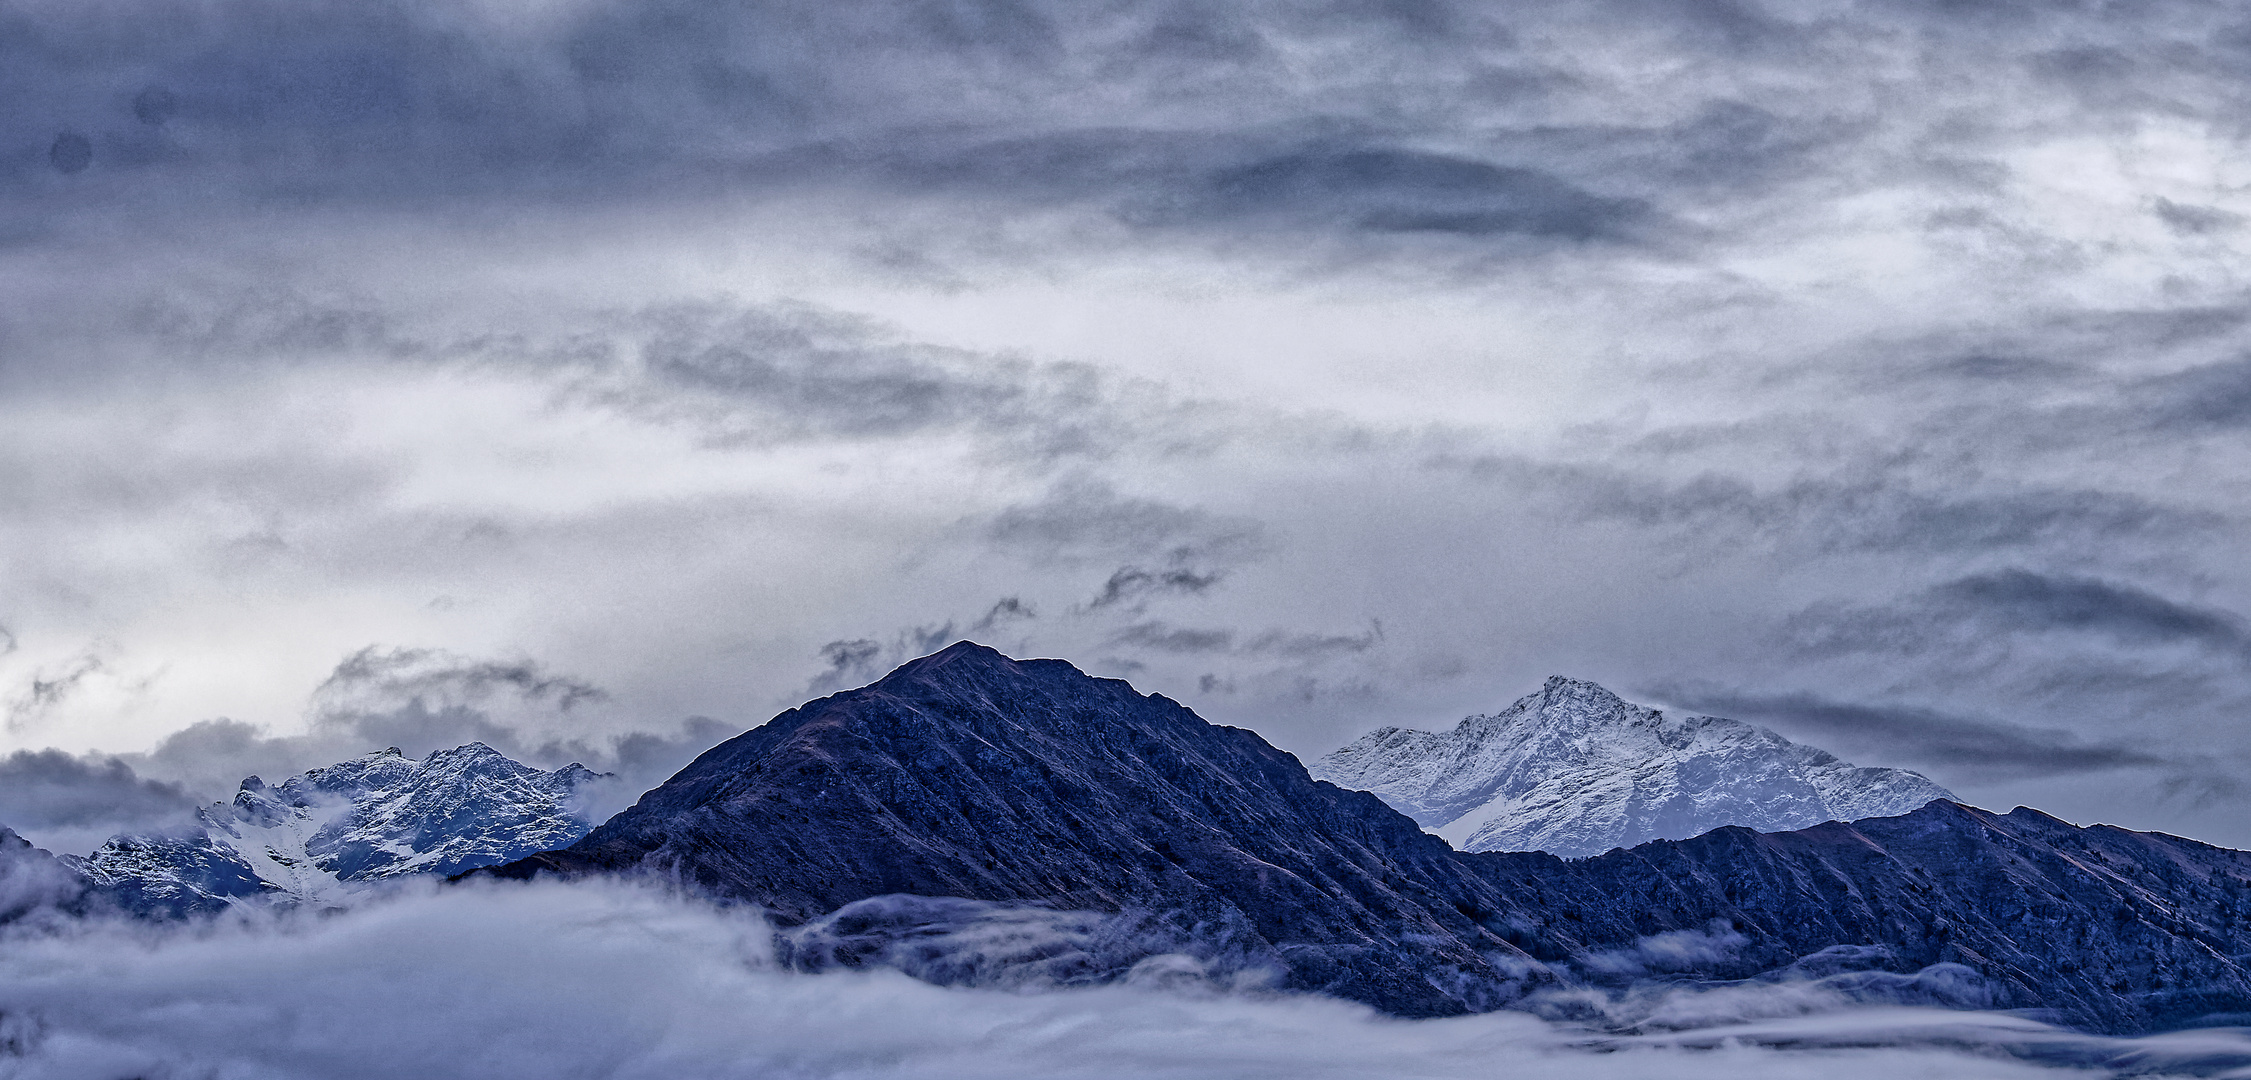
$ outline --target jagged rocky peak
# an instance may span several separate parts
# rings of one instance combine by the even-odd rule
[[[334,900],[357,883],[423,873],[452,874],[572,843],[591,827],[577,812],[583,786],[605,778],[574,763],[552,773],[515,761],[478,741],[413,760],[395,746],[310,771],[271,786],[257,775],[245,779],[232,800],[200,809],[195,827],[173,836],[115,836],[77,865],[94,881],[127,894],[130,907],[179,914],[211,910],[244,900],[273,899],[318,903]]]
[[[1671,714],[1624,701],[1596,683],[1557,676],[1498,714],[1471,716],[1445,734],[1387,726],[1314,762],[1313,774],[1344,786],[1372,792],[1464,851],[1540,850],[1575,858],[1657,839],[1683,839],[1729,824],[1770,832],[1802,829],[1821,822],[1903,814],[1952,793],[1917,773],[1890,768],[1860,768],[1754,725],[1724,718]]]

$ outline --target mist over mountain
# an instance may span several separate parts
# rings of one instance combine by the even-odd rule
[[[1383,727],[1311,763],[1312,776],[1376,794],[1435,834],[1466,851],[1545,851],[1569,858],[1590,855],[1655,839],[1685,839],[1728,824],[1774,833],[1827,822],[1900,815],[1953,794],[1919,774],[1897,769],[1860,768],[1752,725],[1718,717],[1676,716],[1626,702],[1596,684],[1557,676],[1497,715],[1473,715],[1445,734]]]
[[[213,913],[247,901],[332,906],[346,901],[356,885],[420,874],[449,875],[571,842],[591,828],[580,795],[606,778],[575,765],[551,772],[526,766],[476,742],[413,760],[394,747],[303,773],[272,786],[255,776],[245,779],[232,801],[200,808],[192,825],[170,833],[114,836],[87,856],[62,859],[131,910],[175,916]]]
[[[594,1070],[617,1080],[731,1080],[745,1076],[829,1075],[881,1080],[1179,1080],[1184,1077],[1362,1080],[1373,1075],[1465,1080],[1520,1074],[1562,1080],[1899,1080],[2087,1080],[2091,1076],[2222,1076],[2251,1064],[2251,1039],[2230,1028],[2131,1038],[2089,1036],[2004,1013],[1858,1007],[1842,993],[1806,982],[1704,988],[1676,985],[1608,1003],[1603,1023],[1559,1022],[1512,1011],[1407,1023],[1337,998],[1241,990],[1172,973],[1093,988],[1031,982],[987,989],[930,985],[879,965],[807,976],[776,957],[769,928],[752,908],[706,905],[649,883],[601,879],[511,887],[411,888],[342,914],[279,913],[272,920],[233,918],[172,928],[105,923],[75,925],[67,936],[9,936],[0,952],[0,1012],[11,1018],[0,1074],[13,1077],[254,1076],[294,1080],[416,1080],[474,1072],[492,1080],[550,1080]],[[1061,952],[1069,941],[1023,933],[1014,943]]]
[[[0,1080],[1331,1080],[2251,1079],[2244,855],[2251,831],[2251,7],[2231,0],[1570,0],[0,0],[0,1051]]]
[[[1352,998],[1404,1016],[1448,1015],[1512,1005],[1570,1013],[1571,992],[1656,980],[1818,980],[1869,1001],[2019,1009],[2104,1031],[2144,1031],[2251,1013],[2251,855],[2157,834],[2075,827],[2026,808],[2002,816],[1941,800],[1907,815],[1770,834],[1734,827],[1570,862],[1544,853],[1459,853],[1374,797],[1313,779],[1298,762],[1247,731],[1210,725],[1176,703],[1052,660],[1018,661],[966,641],[905,665],[872,685],[808,703],[717,747],[575,844],[489,871],[503,877],[653,872],[717,896],[757,903],[796,933],[791,955],[811,969],[915,956],[918,941],[972,940],[996,927],[990,904],[1120,916],[1088,928],[1061,976],[1086,983],[1119,979],[1161,955],[1186,955],[1199,971]],[[976,980],[978,966],[928,962],[920,970],[941,980]]]
[[[75,869],[45,850],[35,847],[12,830],[0,825],[0,925],[44,913],[84,914],[101,906],[106,897]]]

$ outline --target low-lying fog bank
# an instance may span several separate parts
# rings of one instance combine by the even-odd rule
[[[776,964],[771,931],[754,910],[722,910],[642,885],[595,882],[410,887],[347,912],[246,917],[186,926],[67,920],[13,930],[0,947],[0,1078],[381,1078],[1020,1077],[1638,1077],[1797,1078],[1817,1069],[1829,1080],[2126,1074],[2251,1075],[2251,1033],[2219,1028],[2131,1040],[2085,1037],[2001,1014],[1850,1005],[1799,984],[1670,991],[1625,1005],[1619,1019],[1644,1021],[1622,1033],[1558,1024],[1515,1012],[1433,1021],[1395,1021],[1348,1002],[1225,989],[1164,964],[1127,984],[1069,990],[940,988],[885,969],[804,975]]]

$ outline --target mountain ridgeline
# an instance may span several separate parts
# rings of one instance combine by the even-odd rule
[[[717,747],[574,844],[485,872],[505,876],[633,872],[663,874],[713,895],[766,905],[799,963],[809,967],[895,958],[998,905],[1115,916],[1081,928],[1068,958],[1047,953],[1045,972],[1066,980],[1116,978],[1185,953],[1207,969],[1362,1001],[1402,1016],[1435,1016],[1510,1006],[1569,1012],[1574,991],[1637,980],[1810,980],[1839,993],[1880,1000],[2017,1009],[2095,1031],[2144,1031],[2251,1015],[2251,854],[2111,827],[2078,828],[2028,809],[2001,816],[1942,800],[1905,815],[1770,834],[1735,827],[1570,861],[1545,853],[1459,852],[1374,796],[1313,779],[1297,760],[1247,731],[1208,724],[1183,706],[1053,660],[1017,661],[967,641],[905,665],[877,683],[806,704]]]
[[[1597,684],[1558,676],[1498,714],[1471,716],[1445,734],[1386,726],[1314,762],[1313,776],[1374,793],[1463,851],[1544,851],[1568,857],[1591,855],[1656,839],[1686,839],[1728,824],[1769,832],[1806,828],[1826,821],[1901,815],[1952,794],[1919,774],[1896,769],[1857,767],[1753,725],[1725,718],[1672,715],[1624,701]]]
[[[272,786],[255,776],[245,779],[233,800],[199,809],[194,825],[167,835],[119,835],[82,858],[67,856],[62,860],[130,912],[174,917],[211,913],[244,903],[327,904],[338,902],[358,885],[419,874],[451,875],[575,841],[591,827],[574,810],[581,787],[608,778],[574,764],[553,772],[533,768],[474,742],[415,760],[392,748],[296,775]]]

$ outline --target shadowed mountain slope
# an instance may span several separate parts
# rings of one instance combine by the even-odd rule
[[[1379,1002],[1408,1014],[1452,1013],[1486,1002],[1435,982],[1479,985],[1506,980],[1478,950],[1513,951],[1454,908],[1448,897],[1484,888],[1447,846],[1368,795],[1310,781],[1297,761],[1247,731],[1210,725],[1174,701],[1137,693],[1123,681],[1089,678],[1061,660],[1016,661],[964,642],[908,664],[874,685],[809,703],[708,752],[570,849],[534,859],[573,869],[645,868],[671,873],[722,895],[753,899],[791,923],[886,893],[960,897],[1108,911],[1151,910],[1210,950],[1287,964],[1290,985]]]
[[[1736,827],[1570,862],[1540,853],[1459,854],[1371,795],[1312,780],[1298,761],[1245,730],[1210,725],[1179,704],[1050,660],[1016,661],[966,641],[902,667],[877,683],[810,703],[715,748],[576,844],[501,867],[500,875],[634,871],[667,874],[717,895],[763,903],[787,926],[897,894],[1136,914],[1144,947],[1113,954],[1116,965],[1170,948],[1243,969],[1268,967],[1283,987],[1340,994],[1403,1015],[1440,1015],[1516,1004],[1553,1011],[1571,1003],[1559,989],[1642,979],[1800,978],[1886,1000],[2033,1009],[2084,1027],[2133,1032],[2251,1010],[2251,856],[2175,838],[2069,825],[2028,810],[1998,816],[1943,801],[1903,816],[1768,835]],[[854,934],[921,933],[929,928],[869,915]]]

